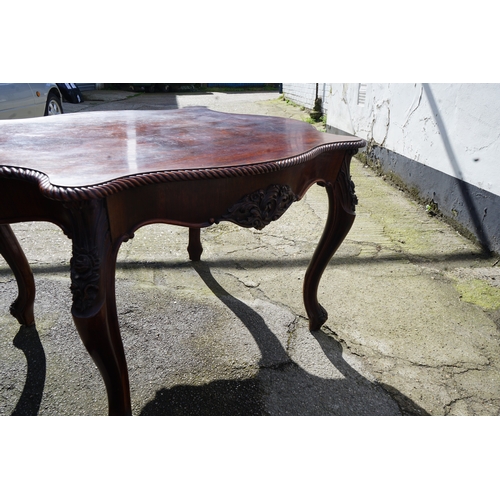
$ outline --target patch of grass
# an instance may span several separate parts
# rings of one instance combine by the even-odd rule
[[[439,210],[437,205],[432,199],[424,198],[418,188],[414,186],[408,186],[398,175],[391,171],[384,170],[380,160],[373,158],[368,154],[373,144],[369,143],[365,152],[359,152],[354,156],[373,171],[382,179],[406,194],[409,198],[415,201],[424,208],[427,213],[432,217],[437,217],[450,226],[460,234],[474,243],[481,247],[482,245],[474,234],[464,226],[454,219],[454,217],[444,214]]]

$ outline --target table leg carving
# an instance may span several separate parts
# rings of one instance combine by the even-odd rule
[[[9,225],[0,225],[0,252],[12,270],[16,279],[18,287],[18,296],[10,307],[10,313],[17,319],[20,324],[28,326],[34,324],[34,313],[35,285],[32,271],[24,253],[14,233]]]
[[[357,200],[354,190],[354,186],[349,173],[349,166],[353,151],[347,153],[337,178],[333,184],[329,182],[321,183],[326,189],[328,196],[329,208],[327,220],[324,231],[312,258],[305,275],[303,290],[304,302],[309,321],[309,326],[311,331],[319,330],[328,318],[327,312],[319,303],[317,299],[318,286],[323,273],[328,263],[348,233],[355,219],[355,207]]]
[[[189,257],[191,261],[200,261],[201,256],[203,249],[201,242],[200,233],[200,228],[189,228],[189,241],[187,249],[188,251]]]
[[[72,316],[79,334],[86,348],[99,370],[106,386],[110,415],[131,415],[130,393],[127,366],[117,318],[115,295],[115,268],[118,249],[113,247],[110,236],[108,219],[104,200],[93,200],[93,201],[69,205],[73,226],[73,256],[70,262],[71,280],[71,290],[73,294]]]

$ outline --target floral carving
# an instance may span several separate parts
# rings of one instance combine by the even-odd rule
[[[262,189],[254,192],[246,196],[237,202],[234,206],[230,208],[226,214],[215,222],[230,221],[244,227],[251,227],[260,230],[273,221],[278,220],[289,207],[298,198],[288,185],[271,185],[266,190]]]
[[[104,299],[104,293],[102,288],[101,277],[110,243],[109,236],[109,227],[105,205],[99,200],[93,200],[86,202],[76,202],[65,205],[70,211],[72,222],[73,254],[70,262],[71,290],[73,297],[73,314],[84,315],[90,314],[99,307]]]
[[[100,260],[96,249],[90,250],[78,248],[74,249],[73,256],[70,261],[71,273],[71,291],[73,295],[73,305],[76,311],[83,312],[92,305],[98,296],[99,290],[99,276]]]
[[[355,193],[355,185],[351,178],[349,166],[352,154],[346,153],[346,156],[343,162],[337,178],[336,184],[338,188],[342,205],[347,212],[354,214],[356,205],[358,204],[358,199]]]

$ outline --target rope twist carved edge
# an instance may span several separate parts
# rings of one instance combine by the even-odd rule
[[[365,145],[365,140],[359,140],[322,145],[308,152],[286,159],[273,162],[253,165],[233,167],[226,167],[186,170],[160,171],[141,174],[116,179],[92,186],[82,187],[64,187],[52,185],[47,175],[39,171],[26,168],[4,166],[0,165],[0,178],[10,178],[38,183],[40,190],[44,196],[54,200],[66,202],[87,201],[93,199],[103,198],[127,189],[145,185],[159,183],[247,176],[263,174],[278,171],[311,160],[324,152],[340,149],[348,149],[355,150]]]

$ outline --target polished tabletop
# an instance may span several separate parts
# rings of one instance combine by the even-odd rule
[[[102,111],[51,116],[27,120],[0,121],[0,166],[31,169],[44,174],[51,185],[62,187],[96,186],[121,178],[161,171],[215,169],[284,161],[314,151],[320,152],[349,144],[354,148],[365,145],[357,138],[321,133],[306,122],[268,116],[228,114],[197,107],[165,111]]]

